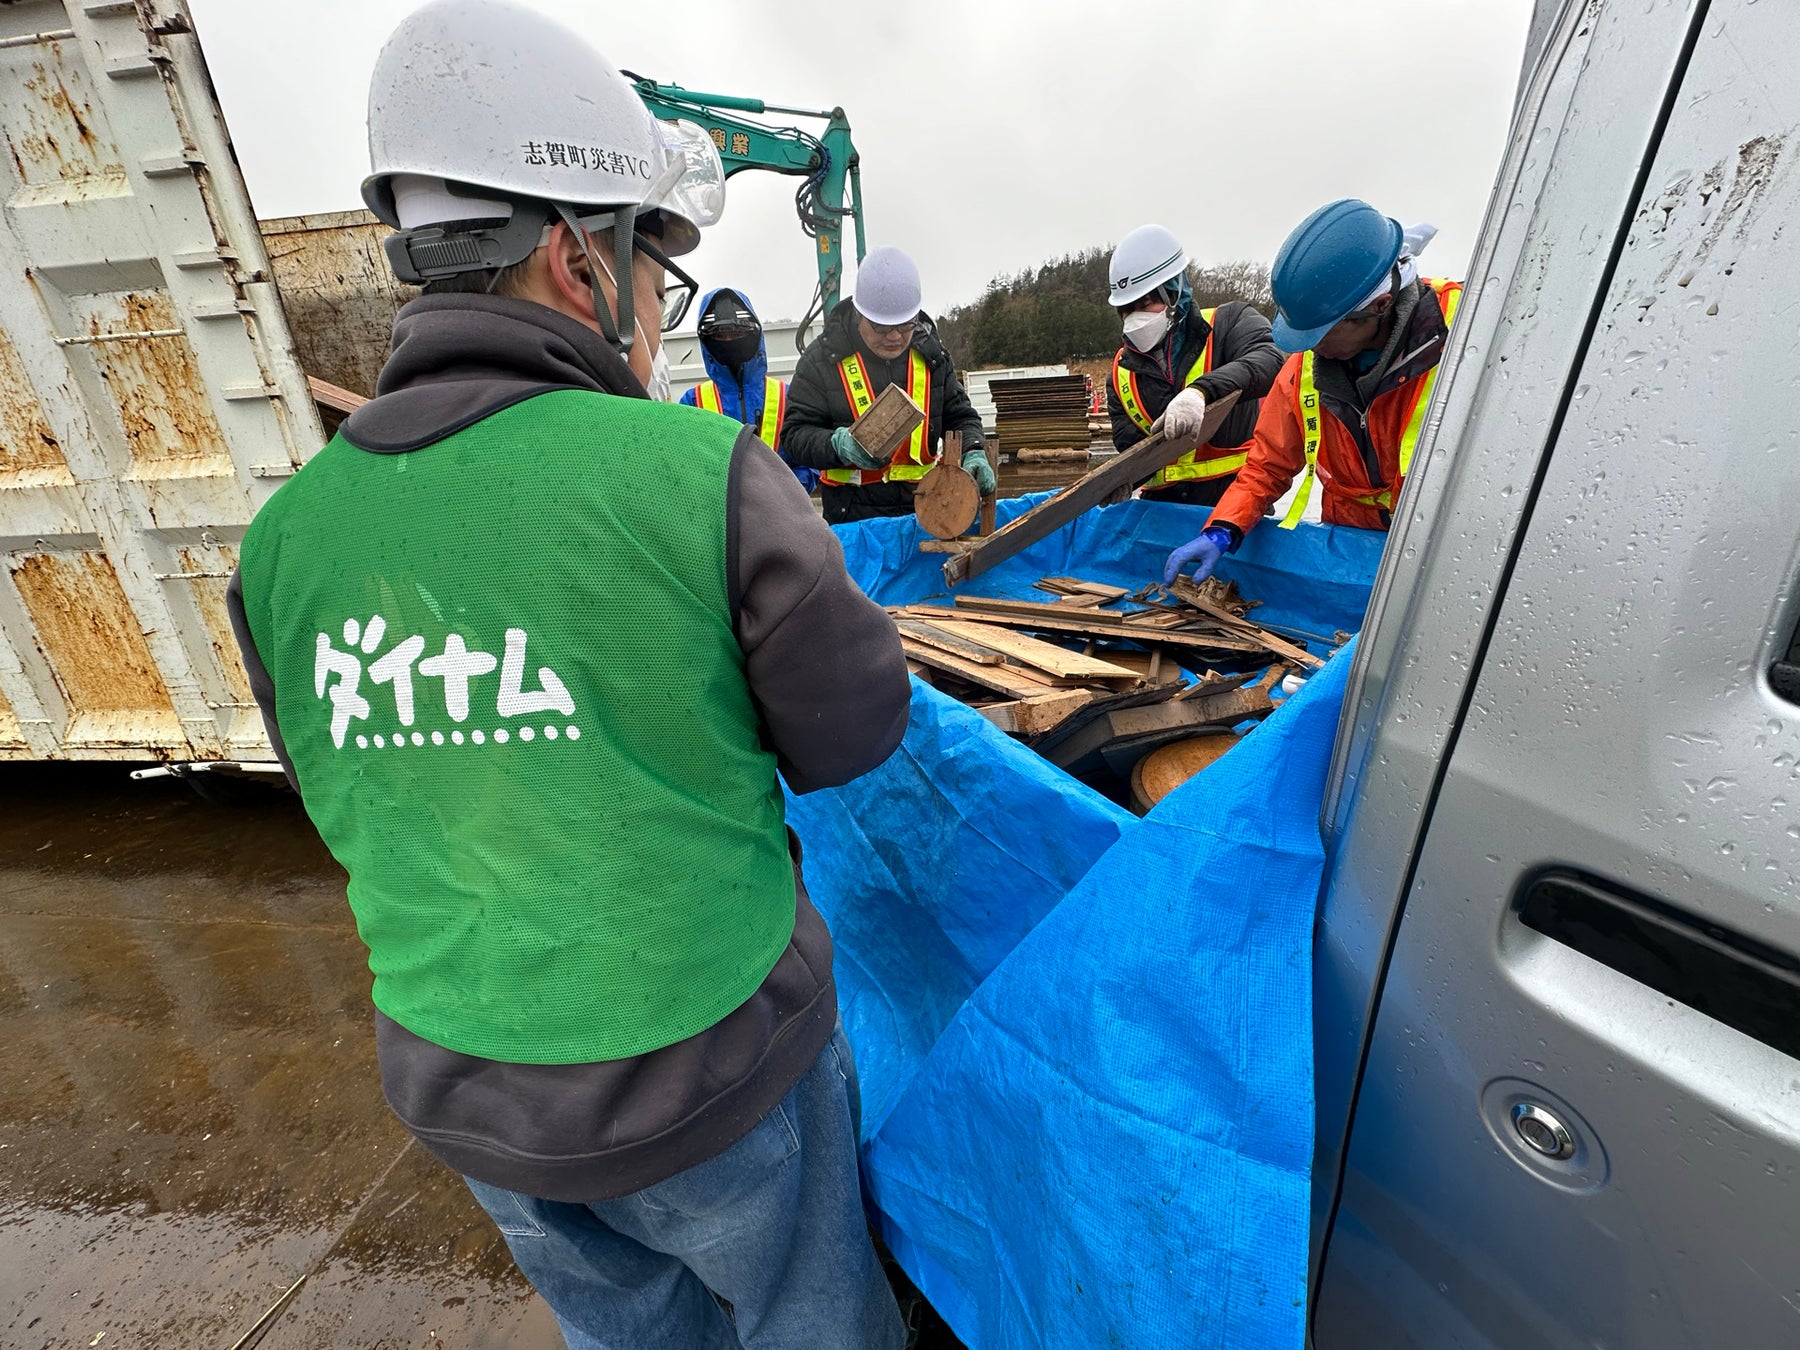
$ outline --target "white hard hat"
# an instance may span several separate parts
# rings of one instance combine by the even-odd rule
[[[633,207],[664,212],[662,247],[671,256],[689,253],[699,242],[699,227],[716,219],[724,197],[715,149],[709,166],[696,145],[688,163],[671,155],[671,141],[688,150],[693,139],[682,129],[663,130],[616,67],[570,29],[513,0],[432,0],[402,21],[382,47],[371,81],[368,114],[371,173],[362,186],[364,201],[379,218],[400,229],[472,217],[478,211],[427,219],[434,210],[457,211],[456,196],[526,198],[567,205],[583,216],[598,208]],[[704,177],[709,167],[720,188],[710,211],[696,207],[690,178]],[[403,176],[410,203],[402,219],[395,182]],[[486,191],[458,195],[457,186]]]
[[[1108,302],[1117,308],[1141,298],[1184,272],[1189,260],[1186,251],[1172,232],[1160,225],[1148,224],[1135,228],[1121,240],[1110,260]]]
[[[913,260],[897,247],[885,246],[869,252],[858,266],[853,301],[856,311],[872,323],[890,326],[915,320],[922,309],[922,289],[919,271]]]

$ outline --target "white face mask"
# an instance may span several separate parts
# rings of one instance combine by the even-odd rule
[[[674,402],[669,363],[665,347],[659,345],[652,359],[650,377],[646,384],[646,390],[652,400],[662,402]],[[641,325],[638,330],[639,340],[643,340]]]
[[[674,403],[669,363],[665,347],[659,343],[657,350],[652,359],[649,379],[644,384],[651,401]],[[596,253],[590,252],[589,256],[599,263],[604,274],[617,287],[617,281],[610,267]],[[637,343],[648,343],[641,323],[633,316]]]
[[[1154,311],[1146,310],[1136,311],[1126,316],[1122,324],[1124,339],[1139,352],[1147,352],[1160,343],[1168,332],[1170,321],[1167,309]]]

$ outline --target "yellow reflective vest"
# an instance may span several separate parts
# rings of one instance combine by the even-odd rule
[[[834,486],[865,485],[889,481],[916,481],[924,476],[936,458],[926,441],[931,405],[931,375],[929,363],[916,349],[910,349],[906,391],[927,417],[895,451],[889,463],[877,470],[840,467],[825,470],[821,477],[825,484]],[[859,355],[853,352],[838,364],[848,403],[857,419],[865,415],[873,404],[874,399]]]
[[[787,387],[784,381],[768,376],[765,381],[765,394],[755,433],[770,449],[778,452],[785,411]],[[696,406],[724,415],[719,387],[715,381],[707,380],[696,386]]]
[[[1247,462],[1248,446],[1233,452],[1206,458],[1200,458],[1201,446],[1189,452],[1151,477],[1144,485],[1153,490],[1179,482],[1212,479],[1235,473]],[[1122,347],[1114,358],[1112,373],[1114,389],[1127,416],[1148,435],[1156,421],[1144,406],[1139,393],[1136,374],[1121,363],[1126,350]],[[1200,310],[1200,316],[1209,328],[1207,340],[1199,357],[1181,381],[1184,388],[1212,370],[1216,332],[1213,325],[1216,308]]]

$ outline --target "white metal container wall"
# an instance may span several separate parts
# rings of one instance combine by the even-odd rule
[[[189,17],[179,0],[18,0],[0,7],[0,181],[6,228],[0,232],[0,556],[0,758],[270,758],[226,618],[223,591],[254,509],[323,441],[319,420],[296,362],[263,247]]]

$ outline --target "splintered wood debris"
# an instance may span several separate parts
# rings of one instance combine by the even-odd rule
[[[1056,575],[1035,584],[1051,598],[1041,602],[959,595],[952,606],[921,604],[891,607],[911,669],[935,687],[969,704],[999,727],[1074,775],[1111,772],[1127,778],[1139,760],[1166,745],[1198,736],[1214,735],[1274,711],[1270,693],[1290,669],[1313,669],[1324,663],[1300,643],[1268,631],[1246,617],[1259,603],[1240,596],[1234,584],[1212,579],[1198,586],[1181,579],[1169,588],[1153,585],[1137,590]]]

